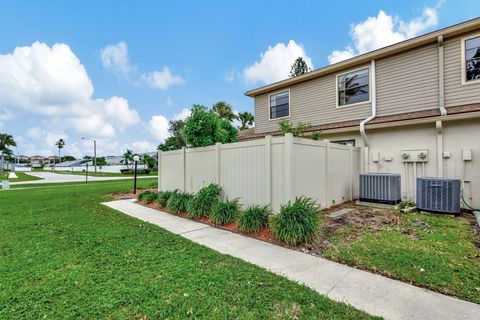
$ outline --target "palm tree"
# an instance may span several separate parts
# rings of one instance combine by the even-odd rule
[[[130,163],[133,159],[133,154],[132,150],[128,149],[127,150],[123,155],[123,160],[121,160],[121,163],[125,164],[127,167],[128,170],[129,161]]]
[[[243,130],[248,128],[253,125],[254,121],[254,116],[249,112],[239,112],[238,115],[238,119],[240,120],[241,124],[242,125],[238,128],[241,130]]]
[[[12,151],[7,147],[16,147],[17,145],[12,135],[0,133],[0,153],[1,151],[0,157],[1,161],[0,162],[0,172],[3,172],[4,168],[4,155],[8,153],[9,155]]]
[[[233,111],[232,105],[224,101],[220,101],[220,102],[215,103],[212,108],[213,111],[221,118],[226,119],[231,122],[232,121],[237,118],[237,116]]]
[[[64,140],[63,139],[59,139],[55,144],[58,148],[59,152],[59,162],[61,165],[61,150],[65,145],[66,144]]]

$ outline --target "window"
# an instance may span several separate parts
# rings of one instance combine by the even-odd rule
[[[280,118],[289,116],[289,91],[285,91],[269,95],[270,115],[270,119]]]
[[[369,101],[369,69],[367,68],[365,69],[359,70],[338,76],[337,78],[338,94],[338,106],[348,105],[363,102]]]
[[[350,145],[355,146],[355,139],[350,139],[352,140],[344,140],[330,141],[333,143],[344,145]]]
[[[480,80],[480,36],[465,40],[464,45],[465,51],[464,49],[465,67],[465,81],[475,81]]]

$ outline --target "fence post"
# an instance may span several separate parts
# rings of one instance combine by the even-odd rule
[[[353,199],[353,173],[354,169],[353,154],[353,148],[352,144],[348,144],[349,150],[349,195],[350,199],[348,200],[352,201]]]
[[[324,190],[325,204],[327,208],[330,207],[330,193],[329,189],[330,185],[329,168],[330,156],[329,157],[330,149],[330,141],[327,139],[325,139],[325,164],[324,169],[325,169],[324,173],[325,177],[325,188]]]
[[[158,162],[157,166],[158,170],[158,191],[160,191],[162,190],[161,185],[161,159],[162,151],[160,150],[158,150]]]
[[[270,135],[266,135],[265,138],[265,147],[266,161],[265,176],[266,182],[265,180],[267,198],[267,202],[271,207],[272,205],[272,165],[271,152],[272,136]]]
[[[187,192],[186,187],[186,148],[184,147],[182,147],[182,158],[183,176],[182,175],[183,191],[186,192]]]
[[[221,186],[221,170],[220,155],[221,143],[217,142],[215,145],[215,149],[216,155],[215,159],[216,163],[216,180],[217,184]]]
[[[293,182],[294,184],[293,167],[294,163],[293,162],[293,133],[286,133],[284,139],[284,152],[285,157],[284,161],[285,171],[285,179],[284,183],[285,187],[285,202],[292,200],[293,202],[294,194],[294,189]]]

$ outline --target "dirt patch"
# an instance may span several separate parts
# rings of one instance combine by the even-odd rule
[[[115,199],[116,200],[120,200],[133,199],[137,197],[140,192],[149,191],[157,192],[156,191],[158,190],[154,188],[149,188],[151,189],[140,189],[142,190],[137,189],[137,194],[134,194],[132,190],[126,193],[110,193],[106,195],[109,196]]]
[[[382,229],[387,225],[396,226],[400,224],[402,220],[401,213],[397,210],[386,208],[376,208],[357,206],[352,202],[347,202],[322,211],[322,216],[321,231],[317,237],[310,243],[301,246],[301,250],[310,254],[317,256],[323,256],[324,251],[335,246],[331,239],[344,230],[342,241],[343,243],[357,240],[365,234],[365,229],[368,229],[369,233],[378,231]],[[330,213],[344,208],[354,209],[338,217],[329,217]],[[413,228],[410,235],[414,236]]]

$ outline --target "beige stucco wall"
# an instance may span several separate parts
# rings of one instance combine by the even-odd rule
[[[435,122],[426,124],[380,129],[366,129],[369,143],[368,162],[364,167],[366,172],[383,172],[400,173],[402,177],[402,197],[414,200],[414,184],[415,180],[413,164],[409,165],[407,177],[405,165],[400,156],[402,150],[428,150],[428,160],[425,165],[425,174],[421,164],[417,164],[416,171],[416,176],[437,176],[437,134]],[[445,177],[461,179],[465,181],[465,195],[476,207],[480,207],[480,119],[473,119],[469,120],[444,121],[442,133],[443,139],[443,152],[450,152],[450,158],[442,158],[441,169]],[[355,139],[357,146],[363,146],[363,142],[358,132],[337,134],[326,134],[322,137],[331,141],[337,140]],[[462,149],[470,149],[472,153],[472,161],[462,161]],[[386,155],[392,155],[392,161],[384,161]],[[372,161],[377,153],[380,161],[376,162]]]

